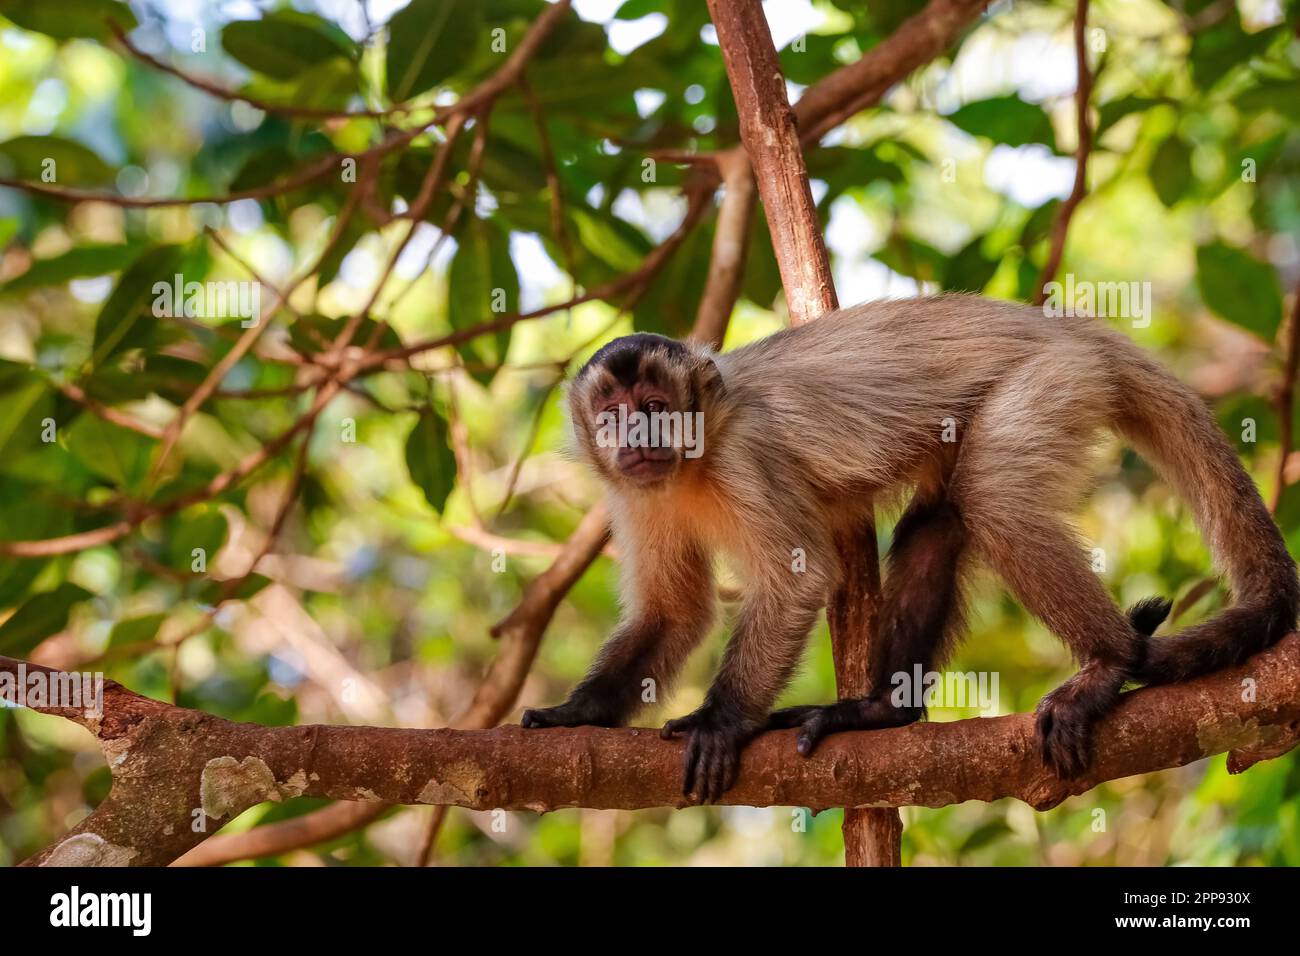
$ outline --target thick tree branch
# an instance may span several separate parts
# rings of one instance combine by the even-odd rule
[[[759,0],[708,0],[737,110],[743,144],[755,171],[793,324],[798,326],[838,307],[831,273],[795,125],[794,114],[788,102],[783,74]]]
[[[708,277],[698,310],[692,334],[694,340],[711,344],[720,349],[731,314],[739,297],[746,261],[756,201],[754,176],[747,155],[741,152],[719,156],[719,168],[723,181],[723,194],[720,204],[712,247]]]
[[[27,864],[158,865],[169,862],[204,837],[191,826],[201,816],[218,825],[260,801],[307,797],[542,811],[570,807],[633,809],[684,805],[678,782],[682,741],[662,741],[654,730],[553,729],[531,732],[508,726],[489,731],[423,730],[338,726],[265,727],[229,721],[144,698],[110,681],[99,719],[68,709],[37,708],[75,720],[95,734],[109,761],[114,786],[106,800],[71,832]],[[851,807],[944,806],[971,799],[991,801],[1012,796],[1042,810],[1112,779],[1179,766],[1229,750],[1275,753],[1296,742],[1300,727],[1300,636],[1292,635],[1240,666],[1181,684],[1129,692],[1100,725],[1088,776],[1061,782],[1039,762],[1031,714],[919,724],[892,730],[841,734],[829,738],[810,759],[797,756],[791,731],[764,734],[745,750],[738,784],[723,798],[726,804],[761,806]],[[58,673],[0,657],[0,674]],[[0,689],[12,699],[13,681],[4,681]]]
[[[755,169],[793,326],[814,320],[838,308],[829,259],[817,217],[793,112],[788,103],[783,75],[761,4],[756,0],[708,0],[739,115],[743,147]],[[835,543],[842,577],[827,609],[835,662],[839,698],[863,697],[871,690],[868,677],[880,588],[879,562],[873,521],[868,520],[839,534]],[[843,829],[848,866],[900,864],[901,820],[895,811],[847,809]]]

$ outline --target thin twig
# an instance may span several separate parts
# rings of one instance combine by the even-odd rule
[[[1041,305],[1047,298],[1047,284],[1052,281],[1060,265],[1071,220],[1075,210],[1085,196],[1087,163],[1092,143],[1092,135],[1089,108],[1092,80],[1088,66],[1086,34],[1089,0],[1078,0],[1073,29],[1077,69],[1077,80],[1075,93],[1077,142],[1075,176],[1070,194],[1058,209],[1053,228],[1049,255],[1041,273],[1033,300],[1033,305]]]
[[[266,113],[295,117],[320,119],[385,118],[407,114],[420,109],[433,109],[429,106],[399,104],[386,109],[345,110],[299,106],[277,103],[229,89],[215,82],[188,72],[174,65],[167,63],[135,46],[117,24],[110,22],[109,27],[117,41],[138,60],[162,72],[178,78],[188,85],[216,98],[232,102],[242,102]]]
[[[1285,363],[1282,380],[1276,395],[1276,405],[1279,417],[1279,459],[1275,483],[1269,511],[1276,514],[1287,485],[1287,466],[1292,450],[1292,436],[1294,417],[1294,403],[1297,372],[1300,367],[1300,283],[1298,283],[1294,295],[1293,309],[1289,321]]]
[[[93,414],[110,423],[129,429],[157,441],[163,436],[163,430],[157,426],[141,421],[115,408],[101,404],[88,396],[84,389],[74,383],[56,383],[55,387],[64,395],[81,405]]]

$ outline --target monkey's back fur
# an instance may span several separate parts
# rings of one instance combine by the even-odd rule
[[[725,385],[725,403],[757,409],[759,414],[723,417],[744,423],[721,437],[763,449],[777,484],[801,485],[845,504],[892,493],[901,485],[942,485],[961,510],[979,550],[997,552],[998,571],[1015,579],[1031,579],[1039,562],[1055,560],[1050,550],[1036,547],[1037,532],[1055,529],[1093,477],[1090,452],[1101,429],[1110,428],[1142,455],[1190,506],[1220,569],[1229,578],[1238,606],[1218,625],[1181,634],[1182,656],[1170,656],[1157,641],[1141,669],[1144,681],[1171,680],[1230,662],[1273,641],[1294,624],[1300,593],[1292,560],[1253,483],[1201,399],[1127,338],[1093,317],[1048,317],[1038,308],[965,294],[878,302],[849,308],[715,357]],[[1256,630],[1252,636],[1222,633],[1229,622]],[[1273,614],[1246,614],[1241,607],[1275,607]]]

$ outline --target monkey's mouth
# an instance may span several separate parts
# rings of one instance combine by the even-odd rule
[[[671,474],[676,464],[676,452],[670,448],[642,447],[621,448],[617,454],[616,465],[621,475],[641,484],[647,484],[662,480]]]

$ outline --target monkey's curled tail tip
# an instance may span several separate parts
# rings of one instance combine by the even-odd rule
[[[1162,597],[1155,596],[1143,600],[1132,606],[1128,612],[1128,617],[1135,630],[1142,635],[1149,636],[1153,635],[1156,629],[1165,621],[1172,609],[1172,602]]]

